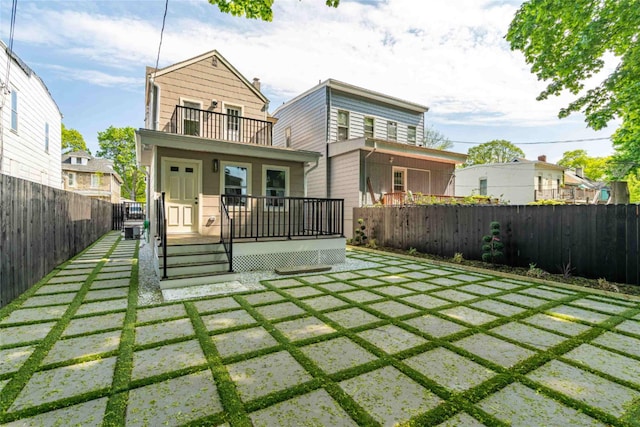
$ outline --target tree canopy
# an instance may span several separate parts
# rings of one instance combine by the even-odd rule
[[[244,16],[251,19],[260,19],[266,21],[272,21],[273,15],[272,7],[274,0],[207,0],[213,5],[217,5],[221,12],[230,14],[236,16]],[[325,5],[332,7],[338,7],[340,0],[326,0]]]
[[[464,166],[468,166],[477,164],[496,163],[506,163],[516,158],[524,158],[525,156],[524,152],[519,148],[510,142],[505,140],[493,140],[468,149],[467,160]]]
[[[100,149],[97,153],[97,156],[113,160],[115,171],[122,177],[123,181],[121,189],[121,196],[132,200],[141,201],[145,201],[145,191],[146,187],[144,177],[144,171],[137,167],[135,149],[135,131],[133,127],[128,127],[118,128],[111,126],[103,132],[98,132],[98,141]]]
[[[74,151],[85,151],[89,153],[86,143],[83,137],[77,129],[67,128],[62,123],[61,130],[61,137],[62,149],[63,153],[66,153]]]
[[[595,181],[602,181],[607,179],[608,175],[607,171],[610,160],[611,161],[610,157],[589,157],[586,150],[579,149],[565,152],[564,151],[562,159],[556,164],[570,168],[583,168],[584,176]]]
[[[447,150],[453,147],[453,142],[442,133],[436,129],[432,126],[428,126],[430,127],[425,128],[424,133],[423,143],[424,147],[442,150]]]
[[[538,78],[550,83],[538,97],[539,101],[568,91],[577,98],[558,113],[561,118],[575,112],[582,112],[589,126],[596,130],[604,128],[615,117],[622,119],[622,124],[614,135],[614,145],[618,162],[629,162],[629,170],[639,169],[640,147],[640,74],[640,2],[636,0],[575,0],[571,1],[553,0],[529,0],[522,5],[512,21],[506,37],[513,50],[520,50]],[[608,63],[616,65],[614,70],[599,83],[592,84],[594,78]]]

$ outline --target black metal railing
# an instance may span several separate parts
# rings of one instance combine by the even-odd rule
[[[122,202],[123,211],[125,220],[142,220],[146,219],[146,204],[142,202]]]
[[[196,136],[204,138],[272,146],[272,123],[267,121],[252,119],[235,115],[219,113],[176,105],[171,119],[169,132],[177,134]]]
[[[229,212],[224,200],[221,200],[221,226],[220,235],[221,241],[225,250],[229,265],[229,272],[233,272],[233,251],[234,229],[234,220],[230,217]]]
[[[125,217],[124,216],[124,208],[123,204],[119,203],[112,203],[112,230],[123,230],[124,226]]]
[[[162,248],[163,267],[163,271],[162,278],[165,279],[168,277],[167,272],[167,222],[165,212],[165,192],[162,192],[160,198],[156,199],[156,234],[161,240],[160,244]]]
[[[257,240],[267,238],[285,238],[290,239],[298,237],[344,236],[344,199],[330,199],[295,197],[244,196],[228,195],[221,195],[221,204],[227,208],[230,219],[234,220],[233,236],[238,239],[253,239]]]

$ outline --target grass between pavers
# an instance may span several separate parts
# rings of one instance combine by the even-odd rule
[[[104,396],[108,390],[94,390],[79,396],[78,395],[53,402],[17,411],[7,414],[7,411],[11,406],[31,377],[40,367],[46,356],[53,346],[60,338],[64,330],[83,301],[101,267],[107,262],[103,257],[93,269],[63,315],[43,340],[39,342],[32,354],[16,373],[11,374],[10,382],[3,388],[0,398],[0,422],[7,422],[44,412],[68,406],[77,403]],[[19,308],[26,299],[32,295],[52,277],[60,271],[104,240],[104,236],[75,257],[60,266],[20,297],[4,308],[0,314],[0,319],[7,317],[14,309]],[[105,256],[106,259],[117,245],[120,239],[116,239]],[[38,322],[28,322],[25,324],[30,324]],[[54,363],[54,367],[59,365]]]
[[[403,287],[403,283],[416,282],[429,283],[430,278],[406,280],[400,283],[384,283],[374,286],[365,286],[356,283],[367,276],[340,276],[331,281],[351,286],[348,290],[332,290],[306,276],[296,279],[304,288],[315,289],[318,293],[297,298],[288,293],[296,287],[277,286],[278,282],[284,283],[285,279],[264,282],[268,291],[254,291],[216,298],[205,298],[209,301],[235,301],[238,305],[221,304],[227,308],[197,310],[196,302],[170,303],[151,307],[185,307],[185,315],[140,321],[136,320],[137,282],[137,266],[133,268],[128,303],[113,382],[110,390],[99,390],[11,414],[10,418],[0,420],[9,421],[97,397],[109,396],[103,425],[123,425],[126,420],[126,406],[130,390],[208,368],[213,375],[224,411],[191,421],[186,425],[214,425],[227,422],[233,425],[251,425],[251,417],[254,412],[322,388],[360,425],[378,425],[377,421],[347,393],[342,388],[339,383],[390,365],[444,401],[434,408],[405,421],[403,425],[436,425],[463,411],[487,425],[508,425],[475,404],[517,381],[558,402],[610,425],[619,426],[635,425],[640,408],[638,402],[618,419],[607,413],[529,379],[526,375],[552,360],[558,360],[634,390],[640,390],[640,385],[604,373],[562,356],[585,342],[635,360],[640,358],[590,341],[608,331],[639,339],[638,335],[613,329],[620,323],[640,313],[639,305],[616,315],[591,308],[580,308],[605,314],[608,320],[596,325],[564,315],[551,315],[589,326],[589,330],[574,336],[568,336],[555,330],[535,327],[565,337],[563,342],[543,350],[489,330],[564,305],[568,305],[594,293],[577,291],[555,300],[535,297],[543,302],[534,308],[514,301],[508,305],[524,308],[522,312],[509,316],[472,306],[473,303],[536,288],[538,284],[513,280],[519,287],[486,295],[466,293],[475,296],[463,302],[452,301],[439,307],[426,308],[402,299],[408,296],[432,293],[501,278],[495,274],[475,280],[421,291]],[[189,318],[207,363],[131,381],[133,352],[194,339],[194,334],[140,345],[135,342],[136,327],[158,324],[185,317]],[[310,380],[244,402],[228,370],[229,365],[273,354],[285,350],[311,376]],[[404,360],[435,348],[444,348],[495,372],[495,376],[475,386],[460,392],[454,392],[407,365]],[[306,346],[329,341],[339,337],[346,337],[376,357],[373,361],[328,374],[303,351]],[[456,346],[455,342],[480,333],[536,352],[533,356],[507,368]],[[216,336],[257,327],[263,328],[276,341],[275,345],[224,357],[219,353],[214,340]],[[391,354],[362,337],[358,333],[391,325],[425,339],[425,343]],[[279,329],[279,325],[292,320],[308,319],[311,315],[332,328],[333,332],[292,341]],[[464,330],[438,338],[404,322],[425,315],[429,315],[463,326]],[[201,318],[213,313],[220,314],[244,309],[256,322],[209,331]],[[357,308],[375,317],[375,321],[348,329],[330,318],[330,314],[348,308]],[[473,325],[440,312],[455,307],[466,307],[498,317],[488,323]],[[417,311],[399,316],[378,311],[372,306],[382,301],[398,302]],[[261,313],[284,302],[293,303],[301,312],[273,319]],[[304,301],[329,295],[346,304],[332,308],[316,310]],[[68,311],[41,344],[48,344],[41,361],[69,322]],[[353,301],[346,294],[351,290],[365,290],[381,297],[369,303]],[[269,292],[280,295],[278,300],[252,304],[247,301],[254,295],[263,295]],[[393,286],[406,289],[401,295],[390,295],[382,291]],[[389,266],[398,264],[395,256],[376,261],[384,267],[385,260],[391,261]],[[457,275],[466,270],[455,270],[442,266],[449,271],[441,277]],[[58,328],[57,338],[50,342],[49,337]],[[78,359],[46,367],[76,363]],[[419,262],[427,269],[434,264]],[[99,270],[99,266],[93,270],[92,279]],[[27,362],[13,378],[23,372]],[[105,353],[90,358],[107,357]],[[82,287],[85,295],[89,285]]]

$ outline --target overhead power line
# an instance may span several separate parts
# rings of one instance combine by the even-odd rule
[[[166,0],[165,3],[165,8],[163,18],[159,44],[156,62],[154,70],[154,78],[156,73],[158,68],[161,49],[163,39],[163,35],[165,27],[166,18],[168,9],[168,0]]]
[[[607,137],[593,138],[578,139],[568,140],[543,141],[521,142],[511,142],[512,144],[517,145],[530,145],[553,144],[570,143],[583,142],[598,141],[607,140],[611,140],[612,136]],[[479,145],[487,142],[488,141],[481,142],[463,141],[459,141],[451,140],[452,143],[461,144]]]

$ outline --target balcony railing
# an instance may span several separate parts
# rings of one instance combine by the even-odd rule
[[[558,189],[551,189],[535,190],[535,201],[544,200],[561,200],[570,203],[594,203],[596,197],[598,196],[599,190],[574,188],[562,188]]]
[[[236,115],[224,114],[176,105],[171,119],[169,133],[197,136],[202,138],[272,146],[272,123],[265,121],[247,118]]]
[[[344,199],[328,199],[293,197],[281,197],[221,195],[222,206],[226,208],[233,225],[232,235],[234,239],[244,239],[261,240],[274,238],[287,239],[306,237],[344,236]]]

